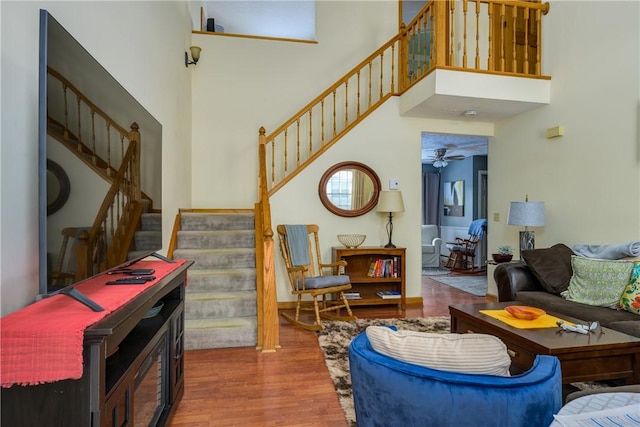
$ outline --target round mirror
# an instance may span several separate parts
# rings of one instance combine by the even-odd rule
[[[70,182],[68,176],[62,167],[57,163],[47,158],[47,215],[50,215],[56,212],[65,204],[69,197],[70,193]]]
[[[320,181],[318,190],[320,199],[325,207],[334,214],[345,217],[353,217],[362,215],[372,210],[377,203],[381,186],[379,178],[373,170],[364,164],[356,162],[342,162],[331,167],[324,173]]]

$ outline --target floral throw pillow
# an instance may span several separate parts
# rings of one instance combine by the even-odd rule
[[[620,298],[630,279],[631,272],[634,266],[634,261],[608,260],[582,257],[573,255],[571,259],[573,274],[570,280],[566,295],[567,300],[594,306],[599,306],[617,309]]]
[[[629,282],[622,294],[619,301],[619,305],[622,309],[636,314],[640,314],[640,262],[636,262],[634,265]]]

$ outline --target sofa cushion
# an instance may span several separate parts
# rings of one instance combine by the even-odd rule
[[[630,261],[598,259],[572,256],[571,261],[573,272],[566,294],[566,300],[596,306],[617,308],[622,293],[629,282],[634,263]]]
[[[640,262],[636,262],[634,265],[629,282],[625,288],[620,298],[619,305],[622,309],[636,314],[640,314]]]
[[[483,334],[440,334],[401,330],[397,331],[383,326],[369,326],[366,330],[367,336],[373,348],[378,352],[385,355],[405,362],[440,370],[467,373],[509,376],[509,369],[511,362],[506,346],[501,340],[494,336]]]
[[[521,254],[522,257],[533,273],[538,279],[541,285],[549,292],[558,295],[567,289],[572,275],[571,258],[574,253],[570,248],[563,244],[556,244],[549,248],[527,250],[523,250]]]

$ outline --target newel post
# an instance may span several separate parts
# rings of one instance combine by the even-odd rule
[[[131,182],[132,180],[132,196],[135,201],[140,201],[141,197],[141,185],[140,181],[141,171],[141,144],[139,126],[136,122],[133,122],[130,127],[130,131],[128,135],[128,138],[131,144],[135,144],[135,152],[133,158]]]
[[[269,197],[267,185],[266,160],[266,130],[262,126],[259,130],[259,200],[256,206],[256,252],[258,307],[258,348],[265,352],[274,352],[279,346],[279,328],[277,304],[277,293],[275,275],[275,262],[274,258],[275,250],[271,220]]]

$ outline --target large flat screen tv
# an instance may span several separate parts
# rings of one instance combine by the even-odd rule
[[[91,228],[102,203],[111,185],[111,179],[96,172],[90,164],[100,165],[101,160],[116,169],[119,155],[126,151],[127,140],[122,137],[122,129],[129,131],[136,123],[140,136],[140,188],[155,209],[161,208],[162,126],[70,33],[45,10],[40,10],[39,97],[39,292],[43,295],[73,284],[76,280],[73,273],[73,263],[61,256],[63,243],[67,236],[67,253],[71,252],[80,231]],[[65,279],[52,284],[52,273],[59,273],[64,269]],[[81,149],[81,145],[88,148],[90,154]],[[97,258],[103,254],[93,253],[92,257]]]

